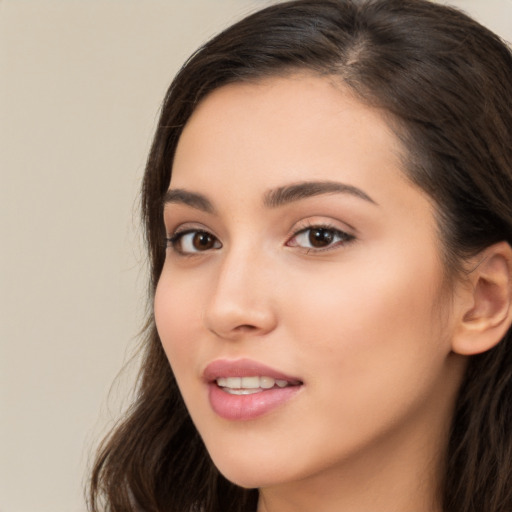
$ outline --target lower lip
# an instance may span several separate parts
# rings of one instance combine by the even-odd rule
[[[214,412],[219,416],[227,420],[236,421],[252,420],[265,414],[285,403],[298,393],[302,386],[298,385],[281,388],[274,388],[251,394],[245,395],[236,395],[228,393],[214,383],[209,384],[209,401]]]

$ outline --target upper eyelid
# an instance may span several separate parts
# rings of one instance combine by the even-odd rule
[[[176,234],[179,234],[192,231],[202,231],[210,233],[215,236],[217,236],[213,230],[200,222],[192,221],[187,221],[185,222],[176,222],[170,223],[164,222],[165,230],[168,236],[172,236]]]
[[[354,236],[346,230],[341,229],[330,225],[324,225],[318,224],[320,225],[314,225],[303,228],[296,231],[294,235],[291,236],[294,237],[305,232],[316,229],[322,229],[335,232],[349,236]]]
[[[306,230],[314,228],[323,228],[335,230],[346,234],[355,237],[357,236],[357,230],[349,224],[332,218],[314,218],[322,216],[313,216],[296,222],[288,232],[288,236],[292,237]]]

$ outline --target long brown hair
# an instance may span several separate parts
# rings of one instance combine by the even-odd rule
[[[299,0],[271,6],[242,20],[210,41],[189,59],[169,87],[148,161],[142,189],[143,218],[151,266],[151,295],[158,281],[165,256],[161,200],[169,185],[174,154],[181,132],[198,103],[210,92],[230,82],[253,81],[304,69],[322,76],[336,77],[351,89],[365,104],[383,109],[408,151],[406,165],[409,178],[433,198],[448,271],[457,272],[463,259],[498,241],[512,242],[512,60],[510,50],[496,35],[455,9],[421,0]],[[153,317],[148,318],[144,355],[136,401],[99,450],[89,488],[90,511],[122,512],[238,512],[255,510],[258,491],[243,489],[223,479],[213,464],[185,408],[156,331]],[[446,461],[442,498],[445,512],[512,512],[512,350],[509,332],[496,348],[471,358],[455,411]]]

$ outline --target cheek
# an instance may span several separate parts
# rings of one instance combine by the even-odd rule
[[[193,354],[192,347],[194,343],[194,332],[200,324],[200,317],[198,305],[198,297],[192,286],[182,286],[180,282],[163,273],[156,290],[154,304],[155,323],[164,349],[175,374],[179,371],[182,366],[189,364]]]
[[[441,267],[436,258],[404,258],[400,258],[393,258],[373,264],[360,261],[346,272],[330,272],[321,278],[302,280],[307,293],[289,295],[287,309],[293,328],[292,338],[300,343],[309,367],[323,368],[330,378],[322,381],[338,389],[346,390],[352,405],[360,406],[362,398],[378,403],[389,391],[389,397],[399,397],[408,390],[414,393],[434,380],[450,350],[443,333],[444,323],[436,312],[438,303],[441,299],[442,281]]]

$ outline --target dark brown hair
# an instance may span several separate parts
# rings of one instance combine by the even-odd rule
[[[271,6],[244,19],[210,41],[189,59],[168,89],[147,165],[142,194],[143,216],[151,265],[151,296],[157,284],[165,257],[161,199],[169,185],[174,153],[183,127],[200,101],[210,92],[228,83],[259,80],[300,70],[336,78],[350,88],[365,104],[383,109],[407,149],[406,167],[409,178],[431,196],[437,207],[438,223],[448,269],[457,271],[463,259],[498,241],[512,241],[512,57],[508,48],[497,36],[457,10],[422,0],[300,0]],[[255,510],[258,491],[239,488],[222,477],[217,471],[188,415],[150,316],[146,330],[145,353],[136,400],[121,423],[104,442],[97,457],[90,484],[90,509],[117,512],[238,512]],[[512,512],[512,356],[510,332],[495,349],[471,358],[456,406],[446,459],[442,493],[444,512]]]

